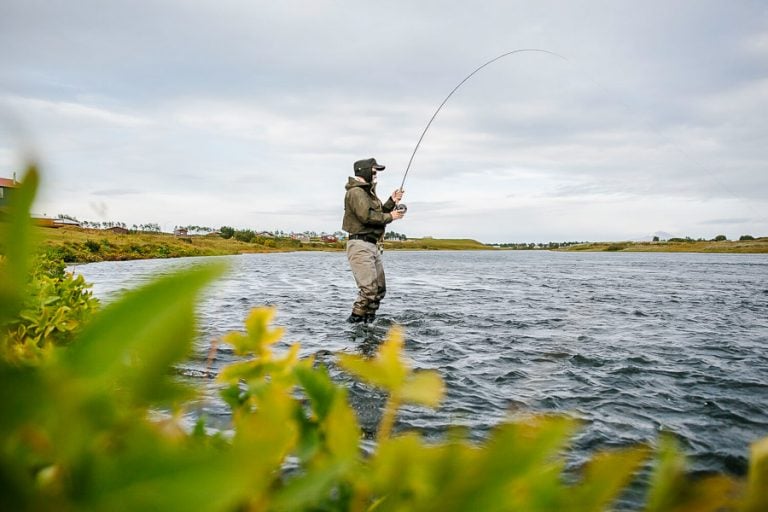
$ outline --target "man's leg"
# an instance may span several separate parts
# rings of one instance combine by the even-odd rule
[[[381,253],[377,250],[375,256],[374,266],[376,271],[376,294],[374,299],[368,304],[367,315],[368,321],[373,321],[380,306],[380,303],[386,295],[386,281]]]
[[[360,240],[350,240],[347,244],[347,254],[352,272],[359,290],[357,299],[353,305],[352,314],[348,320],[352,322],[364,321],[369,310],[370,304],[375,301],[378,291],[378,280],[376,266],[376,257],[378,253],[376,246],[367,242]]]

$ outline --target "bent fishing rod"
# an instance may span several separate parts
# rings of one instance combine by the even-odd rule
[[[426,133],[434,120],[443,107],[455,92],[466,82],[473,76],[482,69],[496,61],[511,55],[526,52],[537,52],[551,55],[567,61],[567,59],[561,55],[551,51],[535,48],[527,48],[523,49],[517,49],[500,55],[486,62],[474,70],[460,81],[446,97],[438,107],[432,116],[421,134],[415,147],[411,155],[399,189],[402,191],[409,171],[411,167],[414,158]],[[399,203],[396,208],[406,212],[407,208],[405,204]]]

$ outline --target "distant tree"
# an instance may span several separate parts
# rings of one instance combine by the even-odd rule
[[[385,233],[384,239],[387,240],[399,240],[403,241],[407,239],[406,235],[402,234],[392,231]],[[338,231],[336,235],[338,238],[339,234],[343,235],[343,233],[338,233]]]
[[[718,235],[712,240],[717,241],[726,241],[727,239],[728,238],[724,235]]]
[[[249,242],[247,243],[253,242],[256,237],[255,233],[249,229],[244,230],[239,230],[235,231],[233,236],[237,240],[244,242]]]
[[[228,239],[232,238],[235,232],[234,228],[227,226],[223,226],[219,229],[220,234],[221,238]]]
[[[751,240],[755,240],[755,238],[751,235],[743,235],[738,239],[741,241]]]
[[[77,218],[73,216],[66,214],[58,214],[57,217],[59,219],[65,219],[77,222],[79,222]]]
[[[658,236],[654,236],[652,240],[654,242],[659,242],[660,240]]]

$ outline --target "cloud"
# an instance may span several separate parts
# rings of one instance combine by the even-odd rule
[[[713,219],[701,221],[702,224],[707,225],[721,225],[744,224],[753,221],[755,219],[745,218],[724,218],[720,219]]]
[[[417,140],[438,105],[459,81],[484,61],[516,48],[535,47],[561,52],[569,61],[533,53],[515,54],[486,67],[454,94],[426,133],[405,183],[409,216],[394,228],[398,232],[493,239],[620,238],[662,230],[709,237],[707,219],[742,219],[736,228],[767,233],[768,134],[768,50],[764,11],[759,3],[722,4],[714,2],[593,3],[494,1],[478,5],[454,2],[440,4],[394,1],[386,4],[319,2],[200,3],[179,0],[64,4],[24,0],[7,0],[0,4],[0,112],[0,175],[16,168],[18,139],[44,157],[41,208],[88,216],[88,203],[98,196],[109,215],[128,223],[190,224],[336,231],[340,221],[343,187],[354,160],[373,156],[388,165],[378,187],[383,196],[399,185]]]
[[[97,196],[114,196],[133,195],[140,194],[141,191],[134,189],[125,189],[115,188],[113,189],[105,189],[92,191],[91,194]]]

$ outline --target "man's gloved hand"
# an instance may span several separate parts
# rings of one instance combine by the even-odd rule
[[[405,214],[405,212],[400,210],[395,209],[390,212],[390,213],[392,217],[393,221],[396,220],[403,218]]]

